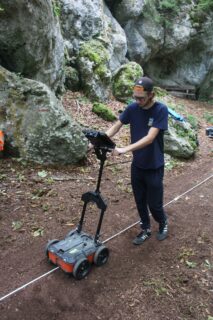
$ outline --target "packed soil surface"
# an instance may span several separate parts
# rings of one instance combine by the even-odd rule
[[[109,262],[100,267],[93,265],[90,273],[83,279],[79,281],[49,263],[45,254],[45,246],[50,239],[63,239],[69,231],[75,228],[79,220],[82,209],[81,195],[85,192],[95,190],[99,166],[99,162],[94,154],[89,154],[86,160],[77,166],[44,166],[27,163],[20,159],[1,159],[0,168],[0,299],[11,293],[0,302],[0,319],[5,320],[50,320],[58,319],[69,320],[73,319],[124,320],[132,319],[155,320],[207,320],[213,318],[213,206],[212,201],[213,179],[213,140],[205,136],[205,129],[208,124],[203,116],[206,111],[211,112],[213,105],[193,101],[183,100],[176,98],[175,102],[184,105],[185,109],[199,118],[199,149],[193,159],[177,162],[172,169],[166,170],[164,182],[165,187],[164,202],[169,221],[169,237],[160,243],[156,238],[158,226],[152,219],[152,236],[143,245],[135,246],[132,241],[139,231],[138,216],[130,186],[130,174],[131,154],[115,158],[109,157],[104,168],[101,186],[101,192],[108,205],[104,218],[101,231],[101,239],[110,250]],[[90,105],[77,94],[68,93],[64,98],[64,105],[74,118],[85,126],[104,130],[111,125],[92,114]],[[92,235],[95,233],[100,213],[96,206],[90,205],[86,213],[84,231]],[[128,142],[128,129],[124,128],[115,140],[120,147]],[[112,100],[111,107],[115,110],[122,110],[123,106]],[[30,282],[51,270],[55,271],[34,282]],[[13,293],[14,290],[27,284],[22,290]],[[126,228],[125,232],[118,233]]]

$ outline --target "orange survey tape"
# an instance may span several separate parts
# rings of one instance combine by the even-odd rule
[[[3,151],[4,149],[4,134],[2,130],[0,130],[0,151]]]

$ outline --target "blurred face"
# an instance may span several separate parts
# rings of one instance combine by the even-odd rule
[[[144,91],[143,87],[139,87],[135,86],[133,92],[133,98],[135,99],[139,106],[145,109],[150,106],[151,103],[153,98],[153,93],[151,92]]]

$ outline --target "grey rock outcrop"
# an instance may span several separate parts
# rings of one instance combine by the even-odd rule
[[[102,101],[107,100],[110,95],[110,91],[111,73],[109,69],[109,55],[107,50],[102,42],[95,40],[90,41],[86,42],[81,46],[77,62],[80,73],[82,83],[84,88],[84,92],[92,99],[97,101],[100,100]]]
[[[146,1],[144,0],[135,0],[131,1],[127,0],[122,0],[124,1],[114,1],[113,10],[113,12],[116,18],[121,24],[122,25],[126,23],[126,21],[134,20],[136,17],[136,19],[142,14],[144,6]]]
[[[105,43],[105,47],[109,53],[109,66],[111,71],[115,70],[118,67],[125,62],[125,57],[127,50],[127,45],[126,36],[123,29],[120,27],[119,23],[115,20],[104,1],[100,0],[96,0],[92,1],[88,0],[59,0],[61,5],[61,12],[60,19],[63,36],[66,41],[65,44],[68,51],[74,62],[77,56],[82,43],[94,39],[99,40]]]
[[[127,43],[124,31],[114,18],[106,5],[104,1],[96,0],[95,1],[83,0],[76,1],[72,0],[60,0],[61,8],[61,16],[60,16],[62,32],[65,40],[66,49],[70,58],[70,64],[78,67],[82,86],[90,98],[100,100],[106,100],[110,94],[110,81],[114,71],[122,64],[126,62]],[[94,55],[96,54],[100,56],[100,52],[99,48],[102,47],[105,58],[97,63],[92,56],[88,56],[88,49],[84,57],[83,53],[84,49],[90,46],[93,51],[94,49]],[[101,68],[101,76],[98,74]]]
[[[145,73],[155,80],[157,84],[163,86],[174,85],[182,87],[186,85],[194,86],[198,93],[204,94],[207,98],[212,96],[213,92],[209,85],[207,79],[211,78],[213,67],[213,44],[213,20],[212,5],[199,16],[198,4],[194,2],[188,3],[182,2],[177,5],[175,2],[170,3],[158,3],[154,0],[146,1],[139,0],[131,1],[123,0],[125,1],[116,1],[111,7],[114,15],[124,29],[127,37],[128,45],[128,57],[132,60],[140,63],[143,68]]]
[[[165,133],[164,138],[164,147],[165,153],[177,158],[189,159],[190,158],[194,155],[197,149],[198,145],[197,134],[197,130],[191,126],[189,122],[186,121],[182,122],[176,121],[170,118],[169,120],[169,124],[168,131]]]
[[[1,67],[0,68],[0,129],[3,129],[6,135],[6,147],[22,157],[37,163],[49,164],[53,163],[72,164],[76,163],[85,156],[87,146],[87,142],[79,125],[73,121],[63,108],[60,102],[45,84],[32,80],[21,78]]]
[[[25,77],[40,81],[46,84],[52,89],[56,91],[62,85],[63,79],[63,70],[64,50],[63,39],[60,30],[58,19],[54,14],[52,2],[51,0],[40,1],[10,0],[0,0],[1,11],[0,12],[0,64],[9,70],[21,74]]]
[[[70,66],[65,66],[65,88],[72,91],[78,91],[80,88],[80,84],[79,75],[78,70]]]

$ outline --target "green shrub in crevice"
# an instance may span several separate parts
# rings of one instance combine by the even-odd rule
[[[187,120],[190,124],[193,129],[197,130],[198,128],[198,120],[194,115],[188,114],[187,116]]]
[[[206,20],[206,18],[209,14],[209,13],[213,11],[213,1],[211,0],[198,0],[195,6],[191,12],[191,20],[192,18],[193,22],[202,23]]]
[[[107,121],[113,121],[117,119],[117,118],[113,112],[105,105],[101,103],[96,102],[93,104],[92,111],[92,112],[96,113],[98,116]]]
[[[187,1],[190,2],[190,0],[155,0],[153,1],[148,1],[146,4],[146,8],[144,16],[148,15],[153,16],[154,20],[158,23],[159,23],[165,28],[169,30],[173,25],[172,21],[171,19],[176,17],[178,14],[180,10],[181,5],[187,3]],[[153,5],[154,7],[154,15],[153,12]]]
[[[59,17],[61,14],[61,7],[59,1],[60,0],[52,0],[53,12],[55,17]]]

